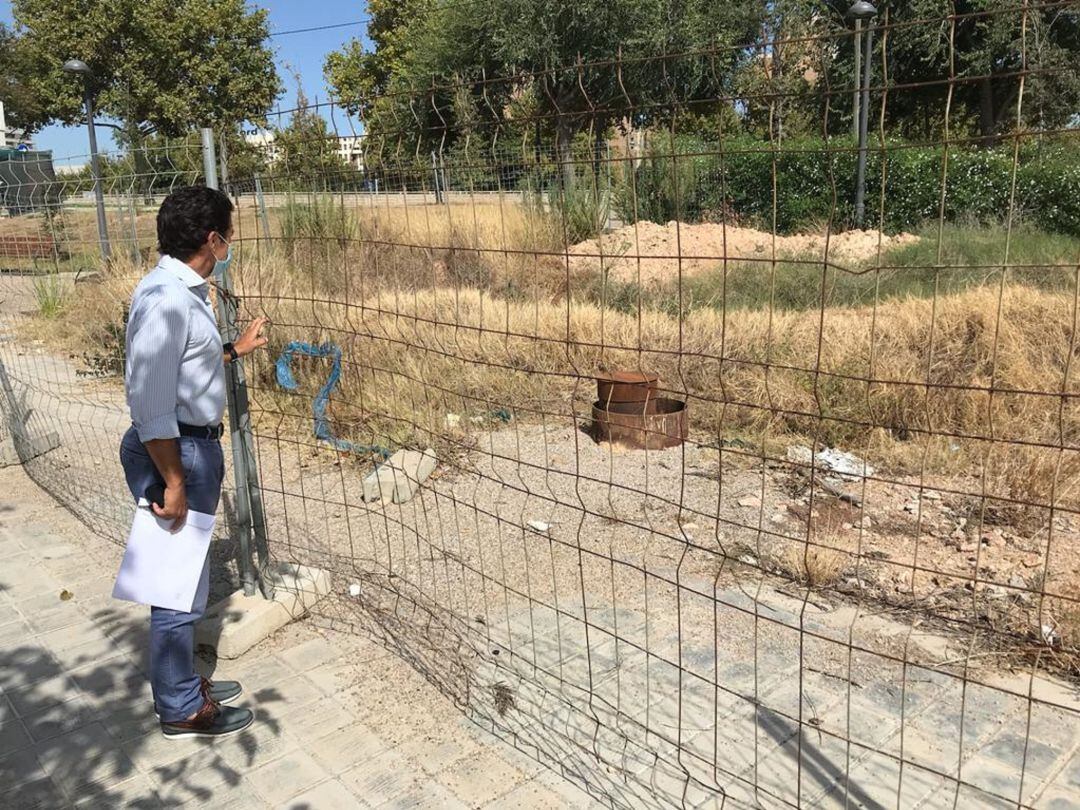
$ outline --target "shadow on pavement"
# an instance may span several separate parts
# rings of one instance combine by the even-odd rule
[[[174,808],[196,800],[214,806],[216,795],[239,785],[244,771],[253,765],[263,742],[282,733],[272,705],[284,699],[274,688],[248,692],[247,703],[257,705],[255,726],[227,740],[164,740],[156,723],[145,667],[134,663],[144,661],[148,621],[130,610],[105,609],[95,612],[90,620],[113,641],[111,651],[83,655],[52,651],[30,634],[0,650],[0,745],[0,806],[7,808],[54,808],[84,801],[88,807]],[[213,663],[201,662],[205,675],[213,671]]]

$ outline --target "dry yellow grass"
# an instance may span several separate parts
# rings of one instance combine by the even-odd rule
[[[828,587],[839,581],[849,564],[852,557],[839,551],[826,548],[800,547],[789,547],[780,562],[781,568],[796,581],[812,589]]]
[[[854,450],[898,471],[982,471],[991,493],[1020,502],[1077,503],[1080,456],[1070,449],[1080,440],[1080,403],[1076,379],[1075,306],[1074,296],[1017,286],[976,288],[944,297],[880,302],[876,308],[839,307],[804,311],[698,309],[680,319],[652,309],[626,315],[578,298],[588,280],[568,270],[555,223],[508,196],[445,206],[339,201],[343,233],[283,239],[285,210],[271,209],[272,244],[257,240],[256,211],[243,205],[238,214],[238,283],[247,315],[266,314],[275,321],[273,347],[294,339],[337,342],[342,348],[346,368],[332,408],[342,432],[356,438],[431,441],[446,433],[446,412],[488,413],[505,407],[522,420],[550,413],[586,418],[595,372],[623,368],[657,371],[665,387],[689,398],[693,428],[713,436],[746,433],[769,440],[794,434]],[[40,335],[80,353],[105,341],[121,321],[123,305],[142,268],[122,258],[99,287],[80,286],[60,318],[34,327]],[[265,409],[308,419],[310,398],[280,395],[268,364],[257,368],[255,402]],[[301,377],[307,394],[319,387],[325,375],[314,366]],[[152,244],[151,218],[138,219],[143,252]],[[68,228],[86,229],[89,211],[68,215]]]
[[[312,303],[320,297],[279,264],[264,263],[256,276],[246,276],[247,304],[275,320],[275,343],[293,339],[339,342],[348,370],[336,395],[335,412],[344,427],[396,435],[416,430],[428,440],[445,431],[445,412],[487,412],[504,407],[525,420],[553,413],[585,419],[596,372],[620,368],[657,371],[665,387],[690,400],[693,428],[715,436],[750,432],[774,436],[796,434],[867,453],[879,463],[910,470],[979,464],[986,472],[990,494],[1042,503],[1076,503],[1075,471],[1080,460],[1073,450],[1055,451],[1052,446],[1074,447],[1080,437],[1080,412],[1073,397],[1079,386],[1065,374],[1073,344],[1074,302],[1070,296],[1024,288],[978,289],[936,300],[891,301],[870,309],[836,308],[822,312],[696,311],[681,320],[653,310],[631,316],[564,299],[509,300],[472,287],[396,287],[388,277],[356,294],[331,296],[332,303]]]
[[[443,413],[507,408],[523,419],[546,413],[582,414],[591,397],[595,372],[623,368],[658,371],[665,387],[689,398],[694,428],[717,436],[747,431],[810,436],[827,443],[859,449],[908,466],[923,464],[929,455],[946,464],[951,456],[979,460],[991,479],[1010,482],[1008,496],[1021,500],[1046,500],[1055,477],[1057,499],[1075,500],[1078,457],[1073,450],[1054,452],[1038,445],[1075,446],[1080,435],[1079,383],[1065,371],[1078,352],[1073,337],[1073,297],[1019,287],[974,290],[936,300],[889,301],[872,310],[839,308],[818,312],[696,311],[680,320],[653,310],[632,316],[561,298],[512,300],[470,287],[400,285],[398,274],[368,278],[362,261],[337,281],[339,293],[327,293],[319,282],[292,270],[286,258],[249,259],[238,274],[246,314],[272,317],[276,347],[292,339],[338,342],[347,368],[335,397],[335,414],[354,426],[381,416],[437,433],[445,427]],[[61,318],[36,327],[39,334],[79,351],[98,342],[106,326],[118,324],[138,268],[118,265],[101,285],[80,285]]]

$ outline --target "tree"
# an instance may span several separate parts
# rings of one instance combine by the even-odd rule
[[[939,18],[933,23],[914,26],[892,38],[889,54],[895,67],[889,81],[900,84],[957,77],[952,83],[953,127],[962,131],[968,127],[980,135],[984,144],[993,145],[1004,131],[1021,126],[1051,129],[1067,125],[1080,108],[1080,76],[1074,67],[1080,59],[1080,10],[1075,6],[1052,4],[1025,11],[1011,0],[914,0],[908,3],[889,3],[892,20],[901,24],[914,20]],[[899,95],[891,111],[896,124],[922,103],[943,111],[950,84],[940,83]],[[1021,75],[1025,70],[1023,111],[1017,120],[1017,102],[1021,89]],[[953,26],[946,17],[954,12],[957,17]]]
[[[39,106],[26,110],[22,123],[32,130],[53,122],[73,124],[83,121],[83,81],[62,71],[66,58],[82,58],[94,72],[88,83],[101,113],[120,122],[127,144],[136,146],[149,131],[178,136],[197,126],[233,126],[245,120],[262,121],[281,88],[268,41],[267,11],[249,9],[243,0],[12,0],[17,46],[18,74]]]
[[[1068,126],[1080,108],[1080,75],[1074,66],[1080,58],[1080,9],[1074,4],[1032,4],[1026,9],[1014,0],[878,0],[875,26],[888,25],[888,31],[876,33],[873,71],[875,88],[884,83],[889,90],[884,121],[890,133],[924,140],[942,137],[947,100],[950,108],[950,130],[954,136],[977,135],[985,146],[995,144],[1005,132],[1016,127],[1049,130]],[[852,37],[834,38],[835,50],[826,66],[832,88],[853,88]],[[835,133],[850,125],[849,107],[836,97],[829,123]],[[827,0],[836,31],[842,30],[848,0]],[[1023,108],[1017,120],[1017,104],[1024,70]],[[817,0],[785,0],[803,6],[820,6]],[[877,111],[880,96],[871,101]]]
[[[338,139],[329,129],[327,122],[319,113],[317,109],[309,107],[306,97],[300,85],[300,77],[296,75],[297,89],[296,107],[286,128],[275,130],[275,142],[278,148],[278,157],[274,170],[276,187],[312,190],[321,186],[322,190],[340,189],[352,179],[353,170],[338,152]]]
[[[544,0],[494,0],[490,3],[416,2],[399,14],[372,17],[379,26],[374,52],[366,54],[357,42],[327,60],[327,77],[339,98],[355,110],[368,113],[367,122],[372,134],[407,130],[417,135],[417,153],[429,145],[447,147],[459,134],[462,113],[468,114],[467,127],[497,129],[512,126],[515,108],[551,132],[565,183],[573,184],[572,145],[578,133],[588,129],[598,138],[624,115],[634,117],[639,125],[666,119],[687,99],[708,95],[731,65],[746,56],[739,45],[753,38],[758,27],[759,3],[741,2],[719,4],[705,0],[577,0],[571,5]],[[714,46],[712,57],[677,57],[678,53]]]
[[[4,102],[5,116],[10,125],[23,129],[28,129],[30,124],[41,119],[44,114],[40,101],[30,89],[27,63],[20,42],[14,31],[0,24],[0,100]]]
[[[350,100],[354,113],[369,112],[369,101],[387,92],[392,78],[404,70],[410,47],[408,35],[409,24],[429,13],[435,4],[435,0],[367,0],[366,9],[369,19],[366,36],[375,44],[374,50],[366,50],[359,40],[353,39],[340,51],[331,52],[327,57],[324,70],[327,83],[336,90],[339,97]]]

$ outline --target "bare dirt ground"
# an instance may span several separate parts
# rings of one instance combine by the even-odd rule
[[[775,235],[754,229],[707,223],[691,224],[672,222],[662,225],[647,221],[641,221],[570,247],[572,269],[601,267],[618,281],[645,283],[676,279],[680,274],[693,275],[718,267],[725,258],[734,261],[769,261],[775,252],[776,257],[795,257],[808,261],[825,261],[858,264],[875,258],[880,250],[917,241],[917,236],[907,233],[890,236],[875,230],[855,230],[831,234],[828,238],[823,234]]]
[[[954,799],[988,803],[1014,790],[981,771],[989,745],[1024,712],[1028,685],[1044,699],[1034,709],[1043,722],[1078,732],[1075,687],[995,649],[992,623],[971,616],[972,606],[995,603],[1020,612],[1023,600],[963,588],[973,578],[969,555],[1003,574],[1025,559],[1003,532],[970,551],[957,548],[955,505],[938,491],[925,492],[912,513],[915,486],[858,481],[862,508],[842,499],[853,481],[829,482],[841,494],[805,491],[797,461],[779,470],[703,444],[645,453],[596,444],[579,426],[553,422],[476,433],[474,446],[443,462],[432,481],[408,504],[369,505],[359,499],[366,465],[315,446],[259,435],[263,479],[277,553],[336,571],[335,598],[320,608],[332,625],[377,625],[390,642],[470,713],[502,735],[629,806],[663,805],[686,792],[691,804],[722,788],[735,807],[742,799],[766,806],[832,806],[846,796],[865,808],[895,805],[898,788],[884,759],[900,754],[915,785],[901,788],[903,806],[947,807]],[[837,521],[837,548],[848,547],[828,580],[835,588],[807,590],[797,582],[799,560],[824,552],[805,545],[807,523],[816,521]],[[791,748],[801,746],[825,763],[812,776]],[[1049,784],[1023,786],[1025,804],[1036,801]],[[957,717],[967,717],[969,733],[948,729]],[[944,568],[937,581],[921,575],[930,565]],[[914,569],[919,573],[899,586],[894,574]],[[976,769],[977,776],[957,774],[953,761]],[[837,476],[816,468],[822,481]],[[883,703],[864,702],[880,691]]]

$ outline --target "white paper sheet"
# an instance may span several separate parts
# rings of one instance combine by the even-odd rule
[[[195,601],[215,522],[215,516],[189,510],[184,527],[175,534],[170,531],[173,521],[160,519],[141,500],[134,517],[125,552],[112,594],[114,598],[176,610],[190,612]]]

